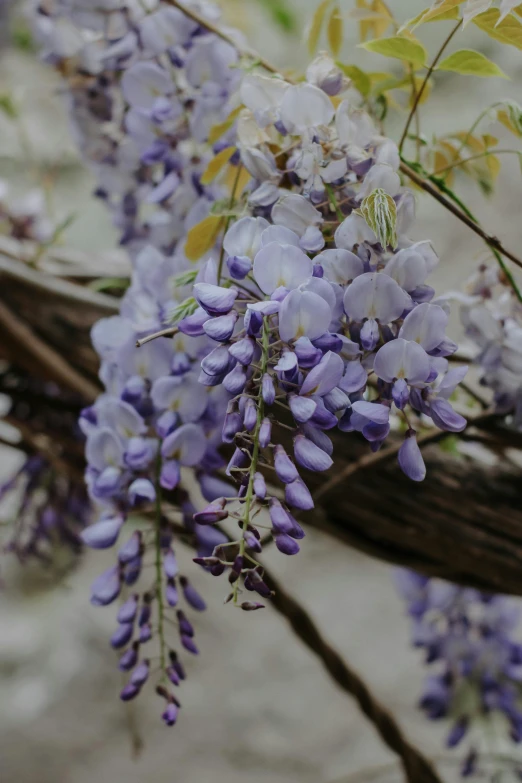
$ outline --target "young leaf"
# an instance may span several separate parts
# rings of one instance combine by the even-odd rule
[[[209,163],[205,171],[201,177],[201,185],[210,185],[228,162],[237,149],[231,145],[220,151]]]
[[[363,97],[367,97],[371,89],[371,81],[368,75],[358,67],[354,65],[347,65],[337,62],[337,65],[348,78],[350,78],[355,88],[360,92]]]
[[[206,218],[191,228],[187,235],[185,247],[185,254],[187,259],[194,262],[198,260],[213,247],[223,222],[223,218],[218,216],[211,215]]]
[[[396,205],[392,197],[381,188],[377,188],[370,193],[361,203],[360,212],[368,225],[372,229],[376,235],[383,248],[387,248],[389,245],[394,249],[397,245],[396,225],[397,219],[397,214]]]
[[[334,57],[338,55],[343,43],[343,19],[340,11],[339,6],[335,6],[332,11],[328,22],[327,33],[329,46]]]
[[[488,10],[492,3],[492,0],[467,0],[465,8],[463,10],[463,26],[465,27],[474,17],[487,10]]]
[[[423,45],[418,41],[405,37],[396,36],[392,37],[369,41],[358,45],[368,51],[409,62],[417,66],[422,66],[426,64],[427,58],[427,53]]]
[[[167,315],[167,322],[173,325],[175,325],[185,318],[191,315],[196,311],[198,304],[195,298],[190,297],[171,310]]]
[[[377,15],[372,24],[374,38],[381,38],[393,21],[393,16],[391,13],[384,0],[373,0],[372,5],[372,9]]]
[[[497,119],[512,133],[517,136],[522,136],[522,107],[513,100],[505,100],[502,109],[497,110]]]
[[[441,0],[432,7],[423,11],[407,22],[400,28],[399,32],[406,28],[413,30],[418,26],[425,23],[435,21],[441,21],[447,19],[456,19],[459,15],[459,6],[466,0]]]
[[[482,77],[492,77],[496,76],[504,78],[508,78],[498,66],[482,54],[476,51],[464,49],[453,53],[439,63],[438,70],[450,71],[464,75],[472,75]]]
[[[475,17],[472,22],[494,39],[513,46],[522,50],[522,24],[512,13],[500,21],[500,10],[493,8]]]
[[[311,22],[308,33],[308,46],[310,54],[313,55],[317,49],[318,43],[325,20],[326,14],[331,4],[331,0],[322,0],[316,10]]]
[[[237,118],[243,107],[239,106],[232,111],[227,118],[227,119],[220,123],[213,126],[210,131],[208,141],[212,145],[231,128]]]

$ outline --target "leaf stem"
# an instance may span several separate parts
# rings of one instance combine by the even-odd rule
[[[231,222],[232,216],[228,215],[226,219],[220,253],[217,276],[218,285],[220,285],[225,251],[223,241]],[[237,167],[237,170],[232,189],[229,206],[229,210],[232,210],[235,202],[237,189],[243,165],[240,162]]]
[[[489,155],[508,154],[516,154],[522,158],[522,151],[506,149],[492,149],[481,153],[478,153],[462,160],[459,160],[433,172],[433,175],[438,176],[451,170],[457,167],[462,166],[468,163],[481,158],[486,157]]]
[[[340,207],[331,184],[329,183],[325,183],[325,189],[328,195],[329,202],[331,206],[334,210],[339,221],[343,223],[345,216],[340,208]]]
[[[456,26],[451,31],[444,41],[428,69],[425,77],[416,95],[405,126],[399,145],[399,150],[401,153],[412,121],[425,90],[428,82],[435,68],[447,46],[462,24],[462,20],[459,20]]]

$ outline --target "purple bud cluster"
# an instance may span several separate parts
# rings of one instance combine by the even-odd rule
[[[424,650],[426,664],[430,666],[432,672],[426,679],[419,706],[430,720],[450,719],[451,726],[445,742],[450,749],[456,746],[467,736],[472,744],[462,767],[462,774],[467,777],[476,771],[478,760],[477,740],[485,721],[491,725],[500,718],[499,727],[505,725],[509,739],[517,743],[522,740],[522,700],[520,686],[522,671],[522,645],[518,642],[516,633],[520,618],[520,610],[514,600],[498,595],[490,595],[401,569],[396,572],[396,585],[406,604],[411,620],[413,645]]]
[[[518,429],[522,428],[522,307],[509,283],[503,279],[499,269],[484,266],[469,280],[467,295],[462,298],[461,319],[467,335],[475,346],[475,362],[481,367],[481,383],[493,391],[495,404],[499,412],[510,414],[512,426]]]

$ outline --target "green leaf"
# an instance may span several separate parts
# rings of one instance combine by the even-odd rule
[[[2,93],[0,96],[0,112],[4,113],[9,119],[13,120],[17,119],[18,115],[18,111],[16,106],[12,97],[9,93]]]
[[[181,273],[173,278],[173,281],[176,288],[185,286],[190,285],[194,283],[198,274],[199,270],[195,269],[196,270],[189,270]]]
[[[194,297],[189,297],[167,314],[167,322],[173,325],[175,325],[185,318],[193,314],[199,305]]]
[[[308,46],[310,54],[313,55],[317,49],[318,44],[325,20],[327,11],[331,4],[331,0],[322,0],[315,12],[310,25],[308,33]]]
[[[494,39],[513,46],[522,50],[522,24],[516,17],[511,14],[500,22],[500,10],[493,8],[473,18],[472,22]]]
[[[339,7],[335,6],[330,15],[327,28],[327,32],[329,47],[335,58],[338,55],[343,43],[343,19]]]
[[[381,188],[376,188],[361,202],[360,213],[364,218],[369,227],[373,230],[377,237],[383,248],[390,246],[394,249],[397,245],[396,225],[397,219],[397,212],[396,205],[392,197]]]
[[[409,62],[417,66],[422,66],[426,64],[427,58],[427,52],[423,45],[418,41],[407,37],[395,36],[393,37],[378,39],[359,44],[360,47],[364,48],[368,51]]]
[[[371,90],[371,81],[368,75],[358,67],[354,65],[347,65],[337,62],[337,65],[348,78],[350,78],[354,86],[364,97],[368,96]]]
[[[501,108],[497,109],[497,119],[511,132],[518,137],[522,136],[522,108],[519,104],[512,100],[508,99],[503,102]]]
[[[297,22],[297,18],[295,14],[290,8],[285,0],[258,0],[269,12],[274,20],[285,32],[292,33],[296,31],[298,26]]]
[[[482,77],[496,77],[508,78],[500,68],[481,53],[473,50],[463,49],[450,55],[439,63],[437,70],[449,71],[465,75],[470,75]]]

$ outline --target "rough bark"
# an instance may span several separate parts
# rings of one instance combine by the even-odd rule
[[[392,457],[358,469],[321,498],[316,509],[305,516],[305,521],[335,536],[341,541],[377,558],[485,590],[522,595],[522,483],[519,469],[504,455],[507,448],[522,448],[522,436],[505,429],[500,420],[489,418],[467,433],[466,438],[487,444],[490,450],[498,455],[498,462],[493,467],[471,457],[455,457],[434,444],[423,449],[428,472],[426,480],[416,485],[403,475]],[[12,369],[39,379],[57,381],[74,393],[67,404],[70,416],[92,399],[96,389],[97,356],[90,345],[89,329],[98,318],[115,313],[118,300],[92,292],[80,285],[36,271],[0,255],[1,305],[15,316],[16,324],[28,327],[17,331],[8,319],[0,319],[0,355],[9,360]],[[347,465],[357,462],[368,449],[357,435],[339,435],[335,436],[336,463],[329,475],[310,474],[307,479],[316,490]],[[38,408],[38,393],[23,383],[10,389],[0,382],[0,389],[23,401],[22,410]],[[46,360],[31,345],[31,335],[49,347]],[[59,447],[60,458],[66,459],[68,449]],[[24,422],[25,428],[31,421],[42,422],[37,416]],[[16,419],[16,405],[12,412],[12,424]],[[73,461],[78,471],[78,451]]]

